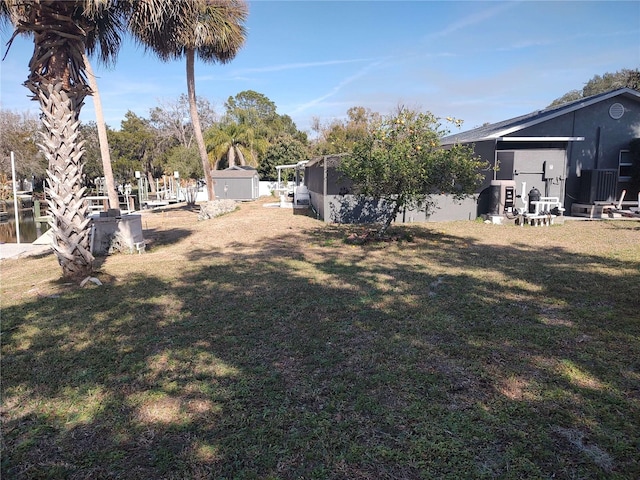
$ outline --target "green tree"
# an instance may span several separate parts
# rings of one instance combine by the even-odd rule
[[[155,178],[161,176],[163,172],[162,166],[157,163],[156,159],[162,156],[163,150],[159,149],[160,143],[154,129],[150,125],[148,120],[138,116],[129,110],[125,115],[125,119],[121,123],[120,131],[109,131],[109,140],[115,159],[113,166],[117,180],[122,183],[132,181],[134,177],[134,171],[138,170],[144,172],[152,191],[155,191]]]
[[[79,137],[82,142],[83,140],[85,150],[83,158],[84,162],[84,167],[83,171],[85,176],[85,185],[89,185],[94,181],[96,177],[103,177],[103,167],[101,157],[101,150],[98,135],[98,131],[96,122],[87,122],[82,124],[81,123]]]
[[[163,165],[165,172],[170,174],[175,171],[179,171],[181,179],[190,178],[196,180],[203,177],[202,165],[199,159],[197,147],[193,145],[186,147],[182,145],[178,145],[166,151]]]
[[[143,15],[135,16],[130,23],[134,35],[145,45],[153,50],[164,60],[186,56],[187,86],[191,120],[202,164],[209,199],[213,200],[215,196],[208,157],[198,114],[195,87],[195,54],[204,61],[225,63],[233,59],[244,43],[246,33],[243,23],[246,19],[248,11],[245,1],[240,0],[173,0],[155,20],[162,26],[161,30],[155,28],[149,29],[149,20]],[[157,35],[162,31],[165,35]]]
[[[227,121],[247,125],[257,130],[275,119],[277,116],[275,103],[269,99],[263,94],[250,90],[238,93],[234,98],[230,96],[225,104]]]
[[[47,163],[37,147],[40,125],[39,119],[34,114],[14,112],[10,110],[0,109],[0,174],[11,176],[10,152],[14,152],[16,164],[16,173],[19,177],[31,179],[32,176],[43,177],[46,173]]]
[[[391,207],[378,235],[384,234],[393,220],[403,208],[429,210],[433,205],[430,195],[445,193],[461,198],[474,192],[484,176],[479,172],[487,167],[486,163],[475,157],[471,148],[459,145],[446,149],[441,148],[440,139],[448,133],[433,114],[402,109],[395,115],[389,116],[368,130],[366,137],[356,143],[351,153],[342,160],[340,171],[353,182],[355,193],[362,197],[381,201]]]
[[[596,75],[589,80],[581,90],[575,89],[565,94],[551,103],[550,107],[560,105],[598,94],[626,87],[638,90],[640,89],[640,70],[623,69],[613,73],[606,73],[602,75]]]
[[[295,164],[308,158],[308,150],[304,143],[295,138],[289,136],[280,138],[270,145],[260,163],[258,170],[261,179],[273,181],[278,179],[276,166],[280,165]]]
[[[263,94],[250,90],[238,93],[235,97],[230,97],[225,104],[226,112],[223,124],[233,123],[249,126],[253,131],[256,138],[262,138],[271,143],[283,136],[291,136],[306,144],[307,138],[305,133],[298,130],[290,116],[277,114],[276,104]]]
[[[372,124],[377,124],[380,120],[380,115],[370,110],[360,106],[356,106],[350,108],[347,112],[347,121],[335,120],[324,126],[317,120],[314,128],[318,134],[318,138],[315,143],[314,148],[315,155],[323,155],[344,153],[352,150],[356,142],[363,140],[367,135],[368,128]]]

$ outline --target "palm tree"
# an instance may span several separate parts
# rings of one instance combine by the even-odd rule
[[[106,188],[109,201],[110,208],[115,209],[119,209],[119,200],[115,185],[107,136],[107,131],[102,108],[102,104],[96,79],[90,62],[86,54],[83,54],[87,75],[89,85],[91,89],[93,98],[100,149]]]
[[[213,170],[218,170],[221,161],[226,158],[228,167],[232,167],[236,165],[236,160],[242,166],[246,165],[246,157],[251,155],[248,145],[252,136],[252,132],[248,129],[242,129],[238,124],[231,124],[226,127],[214,127],[207,132],[207,144]]]
[[[133,17],[130,23],[131,30],[144,45],[154,51],[164,60],[186,56],[186,64],[188,97],[192,124],[204,172],[209,201],[215,199],[211,170],[196,105],[195,78],[195,54],[204,61],[225,63],[233,59],[244,43],[246,31],[242,24],[248,15],[248,9],[244,0],[196,0],[192,2],[184,0],[175,0],[170,8],[166,8],[155,21],[162,25],[162,30],[148,28],[148,21],[142,16]],[[164,33],[161,37],[158,32]]]
[[[100,51],[100,58],[106,60],[114,58],[120,45],[119,31],[123,14],[130,3],[125,1],[85,0],[58,1],[54,0],[2,0],[0,10],[3,20],[9,20],[14,28],[14,36],[24,34],[33,36],[34,51],[29,64],[30,72],[25,84],[40,105],[44,127],[40,145],[48,164],[48,182],[46,189],[49,211],[52,216],[53,247],[65,278],[78,281],[91,274],[93,257],[89,248],[90,219],[86,217],[87,207],[83,197],[85,189],[82,185],[84,146],[78,140],[80,111],[86,95],[90,94],[85,72],[84,52]]]
[[[238,163],[242,166],[249,165],[256,167],[258,164],[258,154],[265,152],[268,146],[267,139],[256,137],[254,129],[245,124],[230,123],[224,126],[213,127],[208,131],[206,141],[210,159],[214,170],[218,169],[221,161],[226,158],[228,167],[232,167]]]

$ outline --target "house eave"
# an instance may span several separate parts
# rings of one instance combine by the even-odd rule
[[[621,95],[631,95],[636,97],[640,96],[637,91],[627,88],[622,88],[624,89],[613,90],[603,95],[596,95],[583,101],[573,103],[565,107],[561,106],[556,110],[551,112],[546,113],[542,116],[520,124],[496,133],[495,135],[504,136],[538,124],[573,112],[594,104],[602,102]]]
[[[504,137],[494,137],[495,141],[508,142],[561,142],[582,141],[586,140],[584,136],[570,137],[572,136],[549,136],[527,137],[519,137],[515,136],[511,137]]]
[[[442,145],[452,145],[458,143],[462,143],[466,144],[487,141],[494,141],[498,138],[506,137],[517,133],[522,130],[548,121],[576,111],[581,109],[619,96],[623,96],[629,98],[640,99],[640,92],[634,90],[629,88],[616,89],[603,94],[596,95],[574,102],[549,109],[540,110],[531,114],[525,115],[523,119],[518,120],[519,117],[509,120],[509,125],[493,128],[489,131],[479,131],[475,134],[473,130],[445,137],[445,141]],[[480,127],[474,130],[479,130],[486,127]]]

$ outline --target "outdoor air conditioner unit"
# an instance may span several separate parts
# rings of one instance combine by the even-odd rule
[[[617,170],[613,169],[595,169],[593,170],[582,170],[581,177],[581,183],[579,203],[588,204],[592,204],[598,202],[615,202],[618,178],[617,177]]]

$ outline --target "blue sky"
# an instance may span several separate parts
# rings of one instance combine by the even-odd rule
[[[196,63],[196,88],[198,96],[206,97],[221,114],[227,98],[247,89],[264,94],[276,104],[278,113],[290,115],[300,130],[309,130],[313,116],[325,123],[344,118],[350,106],[363,106],[386,115],[400,105],[432,112],[441,117],[451,116],[464,120],[463,130],[521,115],[544,107],[568,91],[581,88],[593,75],[640,67],[640,2],[636,1],[526,1],[506,2],[410,1],[254,1],[249,3],[248,34],[245,46],[229,65]],[[114,67],[95,66],[107,123],[117,129],[129,109],[143,118],[159,103],[175,100],[186,91],[185,61],[163,63],[131,42],[125,42]],[[0,104],[4,109],[37,111],[37,103],[29,100],[24,82],[33,45],[25,39],[17,39],[1,64]],[[87,98],[80,119],[94,121],[93,99]],[[2,29],[2,54],[11,31]]]

